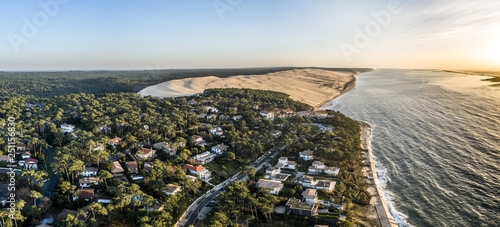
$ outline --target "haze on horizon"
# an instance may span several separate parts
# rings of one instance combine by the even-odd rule
[[[27,1],[1,0],[2,5],[0,33],[0,71],[22,70],[90,70],[94,69],[127,70],[182,68],[219,68],[297,66],[397,68],[420,68],[500,70],[500,2],[492,0],[475,1],[419,0],[330,1],[278,0],[145,1],[117,0],[102,1],[92,0],[51,0]]]

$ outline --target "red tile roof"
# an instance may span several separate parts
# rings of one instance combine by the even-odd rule
[[[93,188],[83,189],[85,188],[81,188],[79,189],[78,190],[77,197],[80,198],[90,199],[94,197],[94,195],[95,189]]]
[[[28,164],[37,164],[38,161],[35,159],[33,158],[29,158],[25,160],[25,163]]]
[[[196,167],[189,164],[185,164],[184,167],[188,169],[196,172],[200,172],[201,170],[206,169],[205,167],[201,166],[196,166]]]

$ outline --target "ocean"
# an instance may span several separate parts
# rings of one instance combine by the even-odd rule
[[[378,70],[356,75],[357,81],[355,89],[325,104],[322,108],[337,110],[354,119],[368,122],[373,126],[372,147],[383,196],[400,226],[500,226],[500,87],[492,87],[490,82],[481,81],[484,77],[447,72],[414,70]]]

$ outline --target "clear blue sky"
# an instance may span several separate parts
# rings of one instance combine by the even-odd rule
[[[500,13],[499,1],[483,0],[480,4],[464,0],[447,1],[443,0],[399,1],[398,13],[391,13],[391,18],[386,25],[378,22],[372,12],[389,12],[391,0],[350,1],[318,0],[197,0],[166,1],[110,0],[42,0],[38,1],[0,0],[0,70],[56,70],[79,69],[144,69],[289,66],[360,67],[433,68],[500,68]],[[380,29],[375,29],[368,42],[356,45],[357,29],[364,31],[371,22],[379,23]],[[57,3],[58,9],[54,10],[53,4],[47,11],[40,3]],[[216,2],[228,11],[218,12],[214,6]]]

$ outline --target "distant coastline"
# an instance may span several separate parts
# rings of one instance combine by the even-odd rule
[[[452,73],[457,73],[470,75],[481,76],[490,77],[492,78],[482,79],[480,80],[484,81],[488,81],[494,83],[489,86],[500,87],[500,71],[467,71],[447,70],[442,70],[440,71]]]

